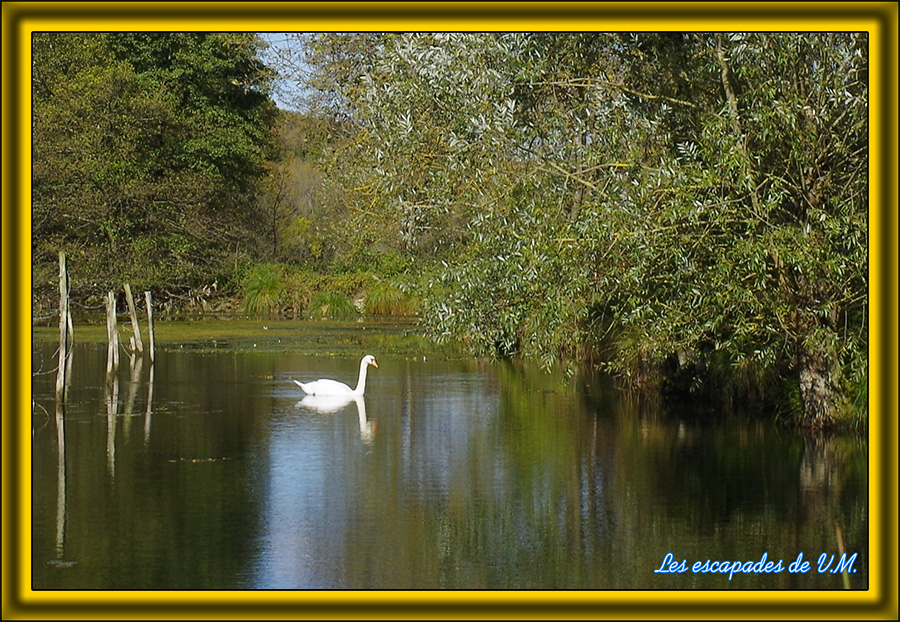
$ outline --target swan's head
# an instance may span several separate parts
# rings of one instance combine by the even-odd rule
[[[362,363],[365,365],[370,365],[378,369],[378,365],[374,356],[372,355],[367,355],[362,359]]]

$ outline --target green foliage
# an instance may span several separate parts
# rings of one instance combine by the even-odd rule
[[[452,336],[463,339],[474,352],[483,355],[498,354],[503,356],[522,354],[538,359],[548,367],[560,356],[575,355],[583,335],[579,324],[586,312],[583,288],[587,285],[584,272],[571,255],[577,249],[572,242],[570,227],[548,221],[535,198],[541,195],[532,188],[511,200],[508,209],[484,214],[474,219],[472,225],[472,240],[458,260],[445,263],[437,281],[437,288],[445,293],[431,300],[424,317],[427,326],[436,338]]]
[[[370,314],[415,315],[419,304],[415,298],[402,290],[397,281],[379,282],[368,272],[347,272],[331,274],[324,274],[312,271],[305,267],[286,264],[261,263],[249,265],[241,270],[240,285],[244,309],[249,313],[288,317],[332,317],[345,318],[357,316],[360,307]]]
[[[371,274],[365,271],[355,271],[351,270],[339,271],[335,270],[328,276],[323,279],[324,282],[322,288],[351,298],[358,298],[373,282],[373,278]]]
[[[308,306],[314,295],[318,292],[321,285],[322,277],[305,269],[292,266],[286,266],[282,264],[281,266],[285,273],[284,284],[284,290],[282,296],[282,312],[289,316],[300,317]]]
[[[661,128],[680,128],[682,141],[666,155],[659,166],[642,174],[624,207],[635,217],[620,247],[626,258],[616,276],[617,286],[646,293],[623,304],[618,291],[606,302],[617,315],[623,338],[612,366],[620,368],[642,355],[649,343],[651,356],[657,363],[672,352],[687,351],[695,363],[714,359],[737,370],[750,366],[782,370],[788,361],[790,375],[816,374],[819,381],[807,385],[831,388],[813,396],[800,384],[808,414],[812,403],[826,404],[832,420],[842,408],[837,393],[848,392],[841,367],[857,367],[865,352],[866,252],[866,121],[865,58],[855,36],[739,35],[684,38],[680,43],[700,59],[693,85],[699,105],[686,116],[677,108],[654,107],[651,114]],[[724,102],[706,101],[715,92],[729,93]],[[690,135],[688,117],[698,123]],[[818,360],[815,371],[806,365]]]
[[[419,270],[426,306],[423,319],[436,337],[462,338],[474,353],[522,354],[550,364],[559,356],[602,356],[606,367],[639,383],[662,373],[688,393],[722,394],[728,400],[769,390],[778,395],[785,379],[800,387],[805,411],[824,410],[832,418],[843,393],[860,396],[865,377],[867,278],[866,230],[867,64],[865,36],[852,33],[653,34],[541,33],[322,34],[305,39],[314,80],[340,133],[322,161],[327,177],[347,190],[349,233],[356,251],[339,257],[353,263],[387,252],[437,260],[430,270]],[[822,383],[803,382],[812,374]]]
[[[328,34],[310,36],[307,41],[309,63],[318,69],[316,85],[328,94],[329,112],[335,120],[336,139],[322,159],[328,175],[347,189],[346,203],[353,211],[344,233],[350,232],[356,252],[402,252],[423,257],[444,251],[462,237],[465,220],[491,193],[496,169],[488,164],[492,153],[503,146],[503,135],[513,116],[507,89],[492,70],[483,70],[511,54],[516,36],[502,37],[491,34],[392,34],[371,33],[346,35]]]
[[[312,269],[324,269],[338,253],[346,251],[343,242],[346,238],[345,211],[341,202],[342,191],[325,182],[316,162],[329,141],[329,123],[317,115],[279,111],[274,129],[279,147],[277,157],[271,162],[259,196],[259,205],[264,214],[265,234],[263,247],[258,250],[259,254],[286,263],[303,264]]]
[[[73,289],[120,286],[125,277],[160,291],[177,291],[222,280],[235,260],[253,251],[261,220],[256,216],[255,192],[273,143],[270,130],[274,107],[266,95],[269,73],[257,60],[255,36],[238,33],[146,33],[35,33],[33,49],[33,257],[37,264],[55,261],[57,250],[66,250],[72,258]]]
[[[357,300],[369,314],[418,314],[434,338],[460,340],[474,353],[533,358],[548,368],[561,358],[588,358],[636,384],[658,384],[674,393],[738,403],[745,398],[776,397],[814,426],[841,418],[859,423],[866,408],[868,330],[867,39],[861,33],[343,33],[296,35],[306,54],[308,102],[319,102],[302,113],[274,114],[266,95],[269,71],[258,63],[253,36],[229,33],[47,33],[34,36],[34,246],[39,286],[51,287],[56,250],[68,250],[80,282],[117,283],[126,277],[145,287],[227,282],[237,274],[248,312],[353,317]],[[242,273],[233,269],[248,260],[261,263]]]

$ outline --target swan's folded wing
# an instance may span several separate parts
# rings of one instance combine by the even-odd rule
[[[300,386],[310,395],[348,395],[353,393],[352,389],[344,383],[329,379],[321,379]]]

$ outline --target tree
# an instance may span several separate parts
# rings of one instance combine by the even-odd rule
[[[684,379],[687,391],[735,397],[759,390],[763,378],[779,389],[788,381],[799,396],[805,425],[824,426],[849,409],[852,395],[865,387],[866,311],[866,45],[863,37],[850,33],[770,34],[437,34],[325,35],[306,39],[316,86],[344,134],[325,172],[342,185],[371,239],[403,241],[402,252],[435,259],[425,320],[436,335],[463,337],[475,351],[534,356],[549,364],[558,357],[591,352],[617,373],[635,378],[661,374]]]
[[[681,36],[677,41],[649,36],[638,42],[642,49],[629,74],[635,88],[688,97],[693,106],[668,105],[664,99],[640,104],[661,130],[660,137],[668,146],[656,169],[645,174],[631,203],[637,225],[624,248],[631,268],[618,276],[621,289],[639,288],[648,295],[619,308],[618,319],[627,338],[619,359],[635,357],[639,346],[658,360],[681,351],[693,369],[714,360],[737,376],[758,378],[759,370],[776,370],[795,384],[803,404],[803,423],[813,427],[825,426],[850,409],[849,399],[866,385],[867,215],[867,63],[864,37],[854,34],[773,34]],[[678,57],[696,58],[686,84],[680,74],[655,71],[662,47],[679,49]]]
[[[117,284],[124,279],[161,289],[192,287],[223,275],[227,259],[248,246],[259,231],[255,193],[272,145],[270,128],[275,108],[265,92],[271,75],[256,57],[258,43],[252,35],[225,33],[38,33],[34,35],[33,90],[33,222],[34,260],[38,265],[48,262],[60,248],[68,250],[81,270],[74,270],[76,291],[87,283]],[[142,258],[140,262],[121,260],[125,257]]]
[[[277,157],[270,163],[269,172],[260,198],[271,224],[268,238],[271,242],[271,256],[277,261],[288,263],[325,264],[333,258],[329,249],[333,249],[339,237],[344,237],[345,233],[329,225],[341,220],[336,208],[340,194],[331,190],[325,183],[321,172],[316,165],[329,140],[329,123],[311,114],[296,112],[280,111],[274,130],[281,149]]]
[[[494,201],[498,192],[494,183],[504,184],[504,163],[510,143],[503,134],[512,127],[513,114],[507,86],[494,66],[507,65],[515,46],[515,35],[433,33],[429,34],[398,34],[318,35],[308,38],[308,61],[316,72],[315,84],[323,94],[322,99],[339,133],[330,157],[325,161],[326,171],[346,188],[352,208],[358,213],[360,223],[383,241],[395,239],[394,249],[429,256],[443,252],[466,234],[463,229],[469,216],[479,211],[485,201]]]

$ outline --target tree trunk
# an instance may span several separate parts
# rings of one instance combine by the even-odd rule
[[[815,346],[810,346],[808,341],[800,344],[798,361],[799,369],[799,383],[804,412],[801,422],[804,427],[815,429],[827,428],[834,423],[840,406],[840,366],[836,355],[827,338],[814,339]]]

